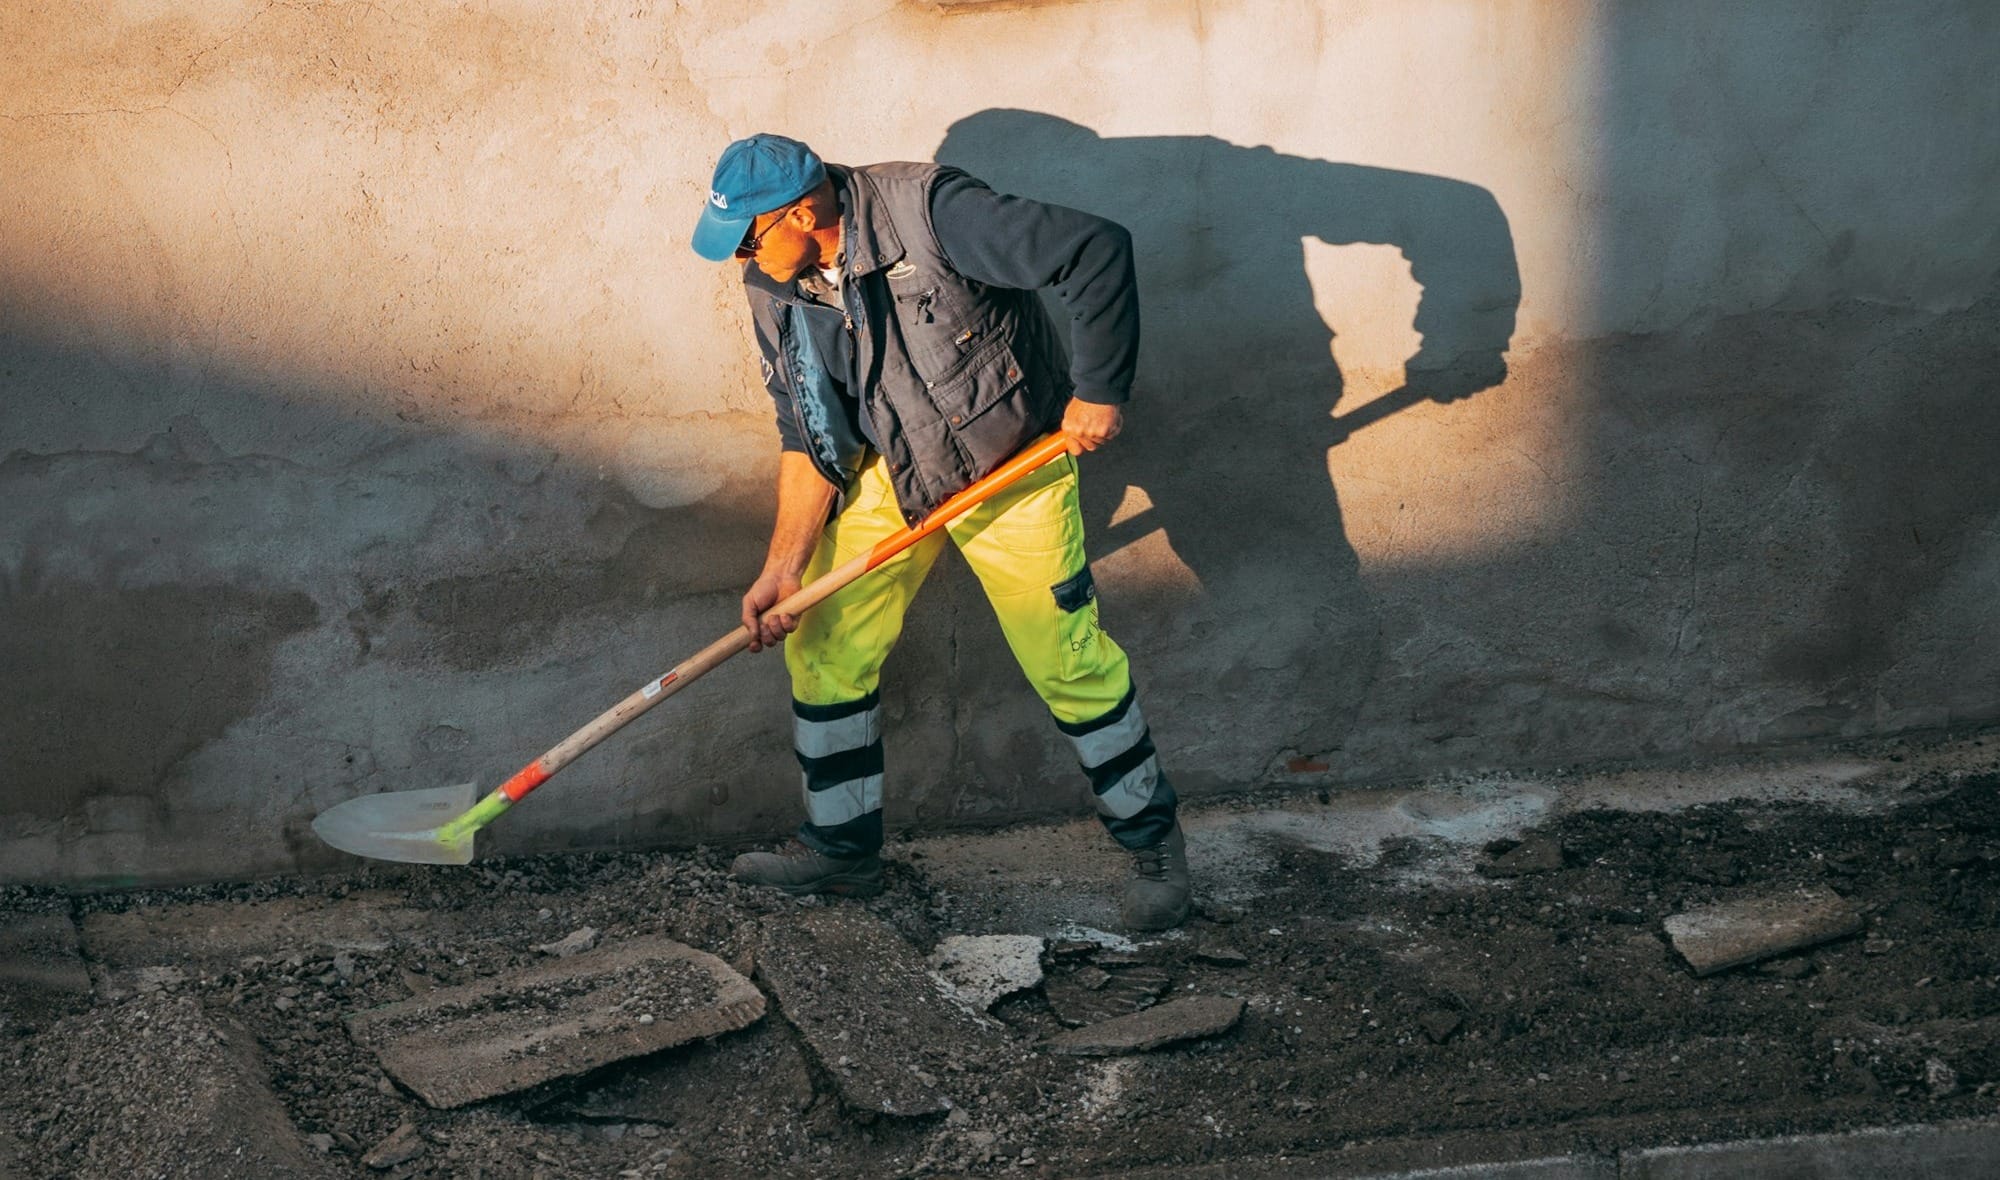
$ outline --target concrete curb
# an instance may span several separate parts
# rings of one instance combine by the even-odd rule
[[[1620,1155],[1617,1174],[1621,1180],[1897,1180],[1904,1177],[1925,1180],[1973,1180],[2000,1175],[2000,1120],[1966,1124],[1924,1125],[1876,1129],[1841,1134],[1793,1137],[1624,1152]]]
[[[1365,1180],[1386,1180],[1390,1177],[1411,1180],[1618,1180],[1620,1170],[1618,1161],[1608,1157],[1568,1156],[1489,1164],[1471,1164],[1386,1174],[1377,1173]]]
[[[1866,1129],[1861,1131],[1628,1150],[1613,1155],[1583,1154],[1393,1170],[1363,1163],[1342,1164],[1336,1157],[1229,1162],[1186,1169],[1166,1168],[1103,1174],[1100,1180],[1218,1180],[1222,1177],[1283,1176],[1297,1180],[1987,1180],[2000,1174],[2000,1119]],[[1421,1141],[1404,1144],[1408,1156],[1422,1157],[1429,1150]]]

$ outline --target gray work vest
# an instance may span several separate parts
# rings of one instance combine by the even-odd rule
[[[858,434],[812,343],[803,316],[842,314],[854,346],[853,380],[874,437],[880,440],[900,508],[912,524],[1059,423],[1073,387],[1067,357],[1052,323],[1034,291],[988,286],[954,272],[935,239],[930,197],[939,180],[955,171],[939,165],[899,163],[828,169],[843,192],[845,271],[839,312],[800,297],[793,284],[775,284],[748,263],[744,278],[753,316],[765,338],[778,343],[766,380],[784,413],[788,405],[817,468],[836,488],[847,489],[867,458],[867,442]]]

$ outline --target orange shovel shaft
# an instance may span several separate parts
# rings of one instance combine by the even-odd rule
[[[1042,437],[982,479],[953,496],[917,524],[881,542],[774,605],[766,614],[800,614],[950,523],[964,513],[1067,451],[1065,435],[1058,432]],[[652,680],[526,766],[493,793],[515,803],[602,740],[705,673],[749,646],[751,632],[741,625],[658,678]]]

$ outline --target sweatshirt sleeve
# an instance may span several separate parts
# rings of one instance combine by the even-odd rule
[[[1119,404],[1128,400],[1136,368],[1140,334],[1139,304],[1130,233],[1118,223],[1077,210],[996,192],[978,180],[961,173],[949,173],[931,194],[932,218],[938,244],[952,267],[965,277],[995,286],[1023,289],[1052,289],[1068,313],[1075,397],[1092,403]]]

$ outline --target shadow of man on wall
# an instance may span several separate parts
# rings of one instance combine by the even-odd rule
[[[1124,437],[1087,463],[1085,511],[1096,562],[1159,531],[1202,588],[1192,597],[1154,578],[1112,596],[1108,626],[1135,655],[1135,671],[1149,691],[1175,743],[1196,754],[1183,775],[1191,781],[1251,781],[1339,750],[1376,676],[1383,624],[1344,529],[1329,465],[1330,449],[1356,430],[1419,401],[1455,401],[1501,383],[1521,288],[1508,222],[1491,194],[1477,186],[1434,176],[1297,157],[1204,136],[1101,137],[1085,126],[1033,111],[989,108],[952,125],[935,155],[1004,191],[1093,211],[1123,223],[1134,235],[1145,325],[1141,367]],[[1307,237],[1333,244],[1386,244],[1400,249],[1422,291],[1414,322],[1422,347],[1405,362],[1404,385],[1357,408],[1339,406],[1344,386],[1304,263]],[[1151,508],[1119,510],[1136,488]],[[1152,566],[1165,557],[1150,550],[1132,556]]]

